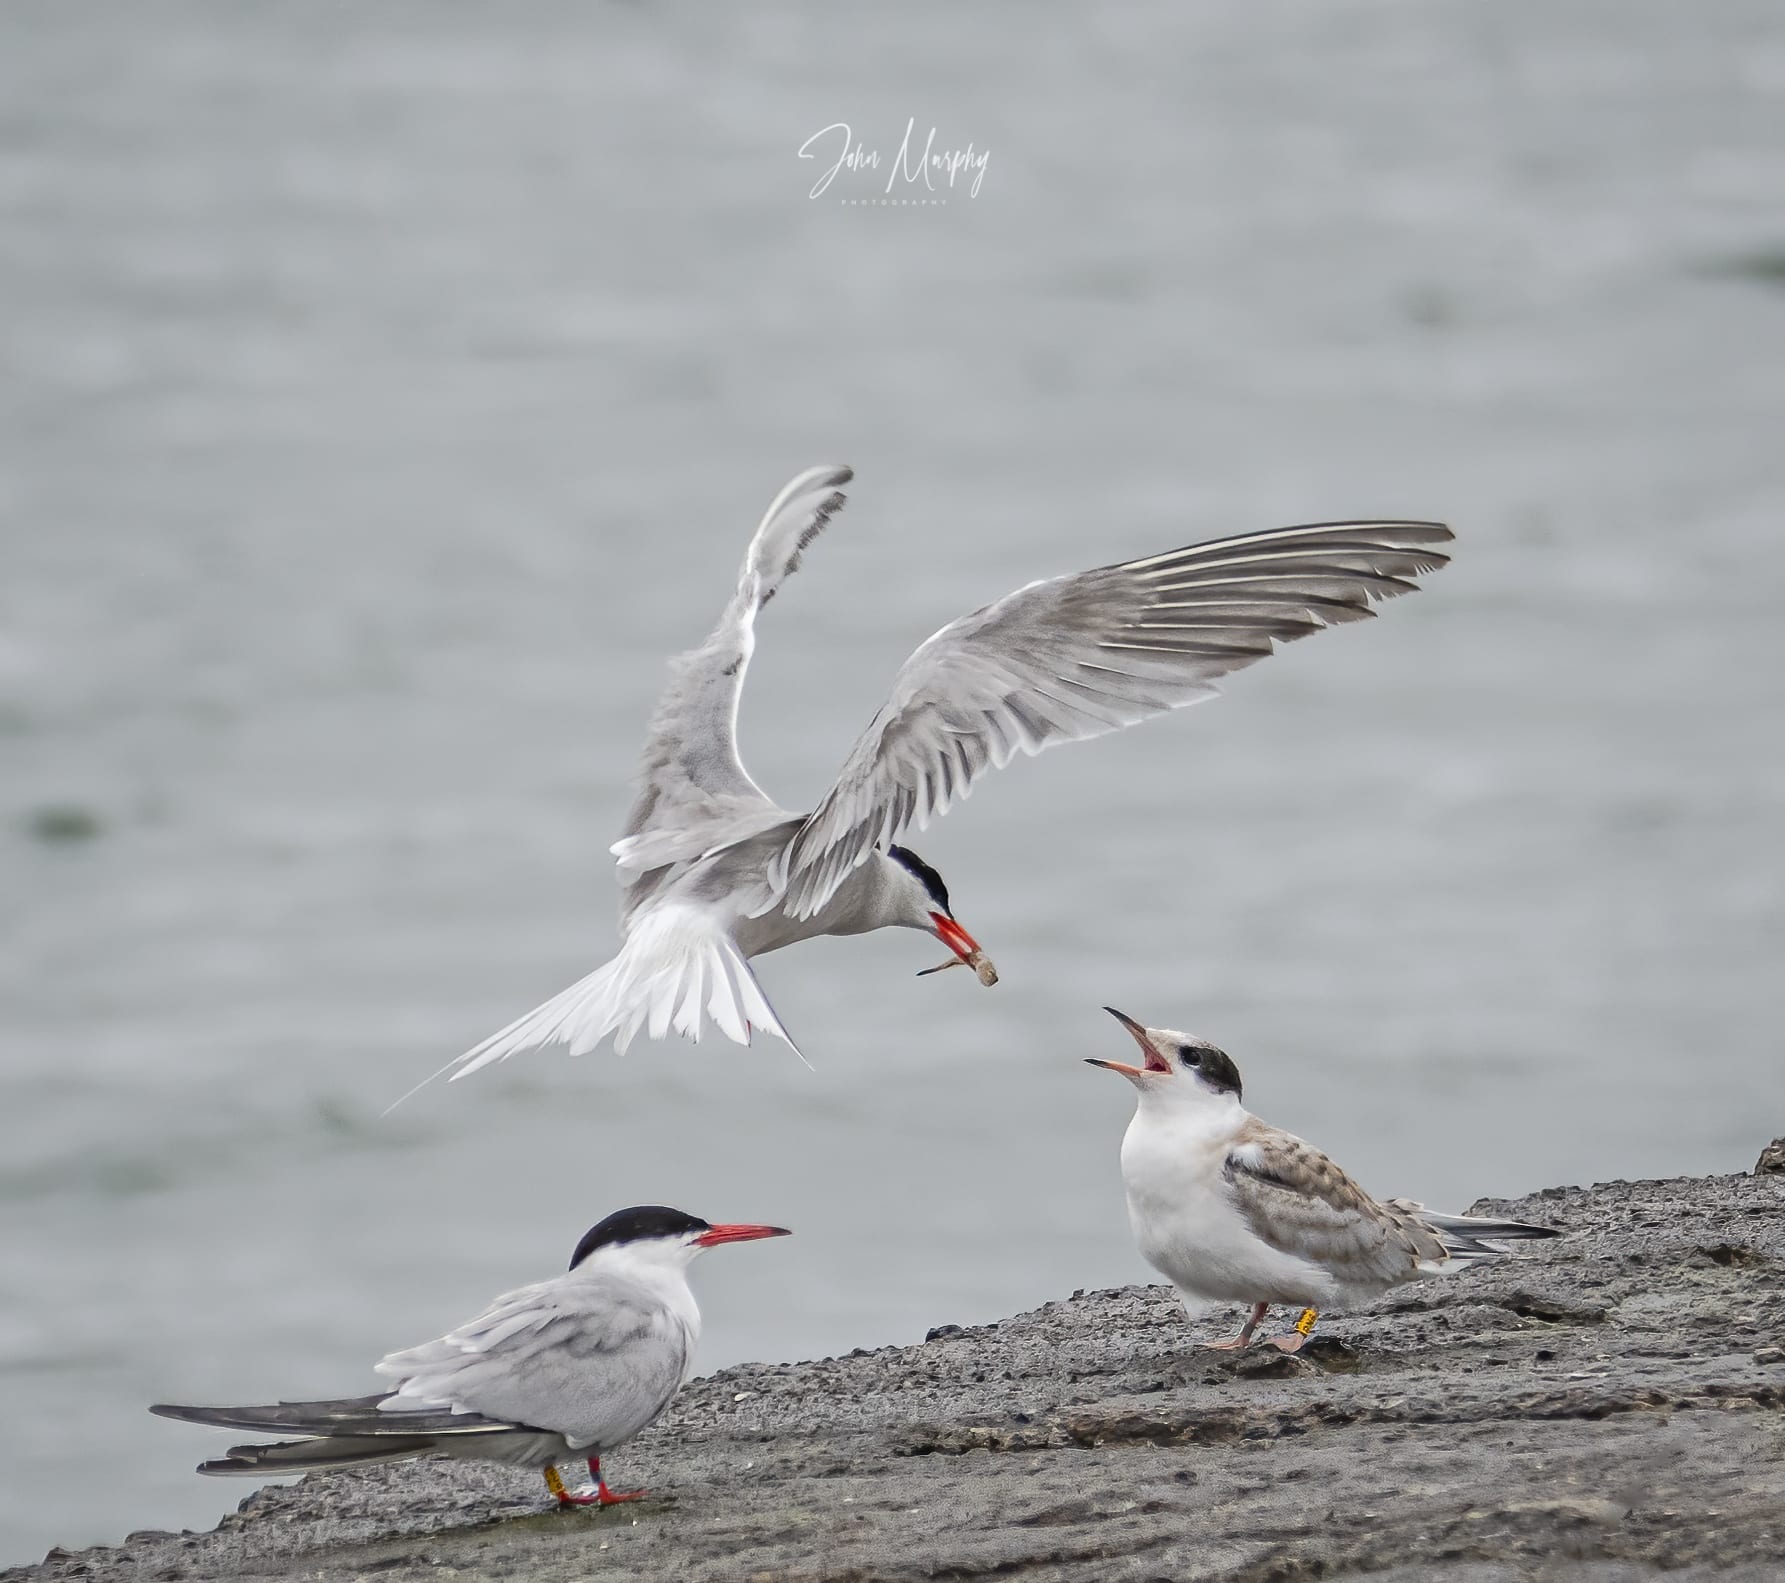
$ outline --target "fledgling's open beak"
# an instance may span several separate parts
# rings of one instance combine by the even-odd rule
[[[695,1245],[704,1248],[732,1242],[740,1242],[788,1235],[792,1233],[787,1229],[774,1226],[753,1224],[717,1224],[694,1238]]]
[[[933,968],[921,970],[918,976],[925,976],[958,965],[967,965],[974,969],[982,984],[989,986],[998,983],[998,974],[991,961],[970,934],[953,919],[942,913],[933,911],[930,915],[934,932],[956,955]]]
[[[1088,1057],[1086,1063],[1116,1072],[1139,1084],[1151,1074],[1171,1075],[1173,1069],[1168,1059],[1158,1050],[1148,1029],[1133,1019],[1111,1007],[1103,1007],[1124,1026],[1142,1050],[1146,1063],[1140,1067],[1118,1062]]]

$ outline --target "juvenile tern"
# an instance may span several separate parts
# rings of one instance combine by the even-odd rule
[[[1137,1089],[1137,1107],[1122,1144],[1121,1164],[1133,1233],[1142,1256],[1172,1282],[1185,1302],[1249,1302],[1253,1309],[1237,1337],[1205,1344],[1222,1349],[1246,1347],[1271,1304],[1295,1304],[1303,1310],[1292,1332],[1270,1341],[1286,1353],[1301,1349],[1323,1308],[1368,1300],[1404,1283],[1448,1273],[1505,1251],[1491,1243],[1554,1237],[1557,1231],[1536,1225],[1436,1213],[1406,1199],[1375,1200],[1322,1152],[1300,1138],[1258,1120],[1241,1106],[1241,1078],[1231,1057],[1210,1043],[1172,1030],[1152,1029],[1107,1006],[1145,1055],[1142,1067],[1093,1058],[1089,1063],[1125,1075]]]
[[[708,639],[675,660],[647,735],[640,790],[614,854],[622,887],[620,952],[606,964],[448,1064],[456,1079],[529,1048],[562,1043],[580,1055],[611,1035],[622,1052],[642,1027],[654,1040],[674,1031],[697,1040],[708,1021],[740,1044],[760,1029],[792,1043],[747,960],[813,936],[902,927],[930,932],[989,986],[998,975],[977,942],[955,918],[942,877],[897,839],[942,813],[986,771],[1055,743],[1094,737],[1212,695],[1216,679],[1271,655],[1275,645],[1372,614],[1371,603],[1415,590],[1413,578],[1446,565],[1447,526],[1411,520],[1325,523],[1246,534],[1026,585],[938,630],[905,661],[886,702],[847,756],[837,780],[811,813],[788,812],[762,792],[739,759],[735,730],[739,697],[755,642],[754,622],[843,504],[852,469],[836,465],[802,472],[774,498],[749,544],[736,590]]]
[[[252,1432],[293,1434],[303,1438],[242,1446],[197,1467],[200,1474],[266,1476],[406,1459],[436,1453],[538,1469],[560,1506],[618,1504],[646,1493],[610,1491],[599,1460],[659,1417],[690,1373],[701,1321],[685,1272],[702,1250],[724,1243],[788,1235],[781,1227],[747,1224],[712,1224],[669,1207],[643,1206],[617,1211],[589,1230],[576,1247],[568,1273],[501,1295],[476,1317],[433,1342],[387,1355],[374,1370],[398,1382],[387,1392],[358,1398],[242,1407],[151,1406],[158,1416]],[[575,1492],[566,1487],[556,1464],[570,1459],[586,1459],[591,1483]]]

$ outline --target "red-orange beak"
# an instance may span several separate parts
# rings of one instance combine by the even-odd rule
[[[999,978],[996,968],[977,943],[958,923],[944,914],[931,911],[932,931],[956,954],[936,967],[923,970],[917,976],[925,976],[959,965],[966,965],[972,968],[982,984],[988,986],[996,984]]]
[[[721,1224],[712,1226],[694,1239],[695,1245],[705,1248],[732,1242],[740,1242],[789,1235],[789,1230],[775,1226],[751,1224]]]
[[[994,966],[975,940],[957,922],[943,913],[932,911],[929,915],[932,921],[932,931],[955,953],[952,957],[935,967],[921,970],[918,976],[926,976],[959,965],[967,965],[973,969],[982,984],[988,986],[996,984],[999,976]]]
[[[970,962],[974,955],[981,951],[978,944],[954,919],[933,911],[930,915],[937,935],[963,962]]]

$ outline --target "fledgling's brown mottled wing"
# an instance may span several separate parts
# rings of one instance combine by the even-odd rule
[[[1446,1259],[1444,1242],[1418,1218],[1415,1205],[1377,1202],[1326,1155],[1306,1141],[1252,1119],[1240,1134],[1226,1160],[1225,1173],[1236,1203],[1257,1237],[1280,1251],[1301,1257],[1323,1267],[1340,1283],[1385,1288],[1413,1278],[1417,1265]]]

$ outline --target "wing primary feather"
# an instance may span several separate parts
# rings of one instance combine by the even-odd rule
[[[749,544],[735,591],[711,633],[700,645],[670,661],[670,676],[654,710],[641,760],[639,789],[615,853],[633,900],[649,888],[645,881],[653,869],[693,860],[735,824],[784,817],[743,767],[736,740],[738,702],[754,647],[755,618],[799,567],[805,551],[842,509],[853,470],[839,465],[810,468],[787,483],[771,502]]]
[[[1446,524],[1424,521],[1362,520],[1299,525],[1234,536],[1121,563],[1124,568],[1137,571],[1167,562],[1186,559],[1213,552],[1225,552],[1260,543],[1282,544],[1337,534],[1386,535],[1412,539],[1421,544],[1447,543],[1454,540],[1455,534]],[[1391,544],[1384,548],[1404,547]]]
[[[1220,678],[1269,656],[1278,644],[1370,616],[1372,603],[1412,592],[1416,577],[1448,564],[1437,547],[1454,537],[1443,524],[1386,520],[1312,524],[1231,537],[1026,586],[938,630],[913,653],[899,672],[887,702],[853,747],[828,795],[789,835],[772,866],[783,909],[793,918],[809,917],[826,903],[847,874],[914,822],[919,826],[967,795],[985,769],[1063,741],[1091,738],[1212,695]]]

